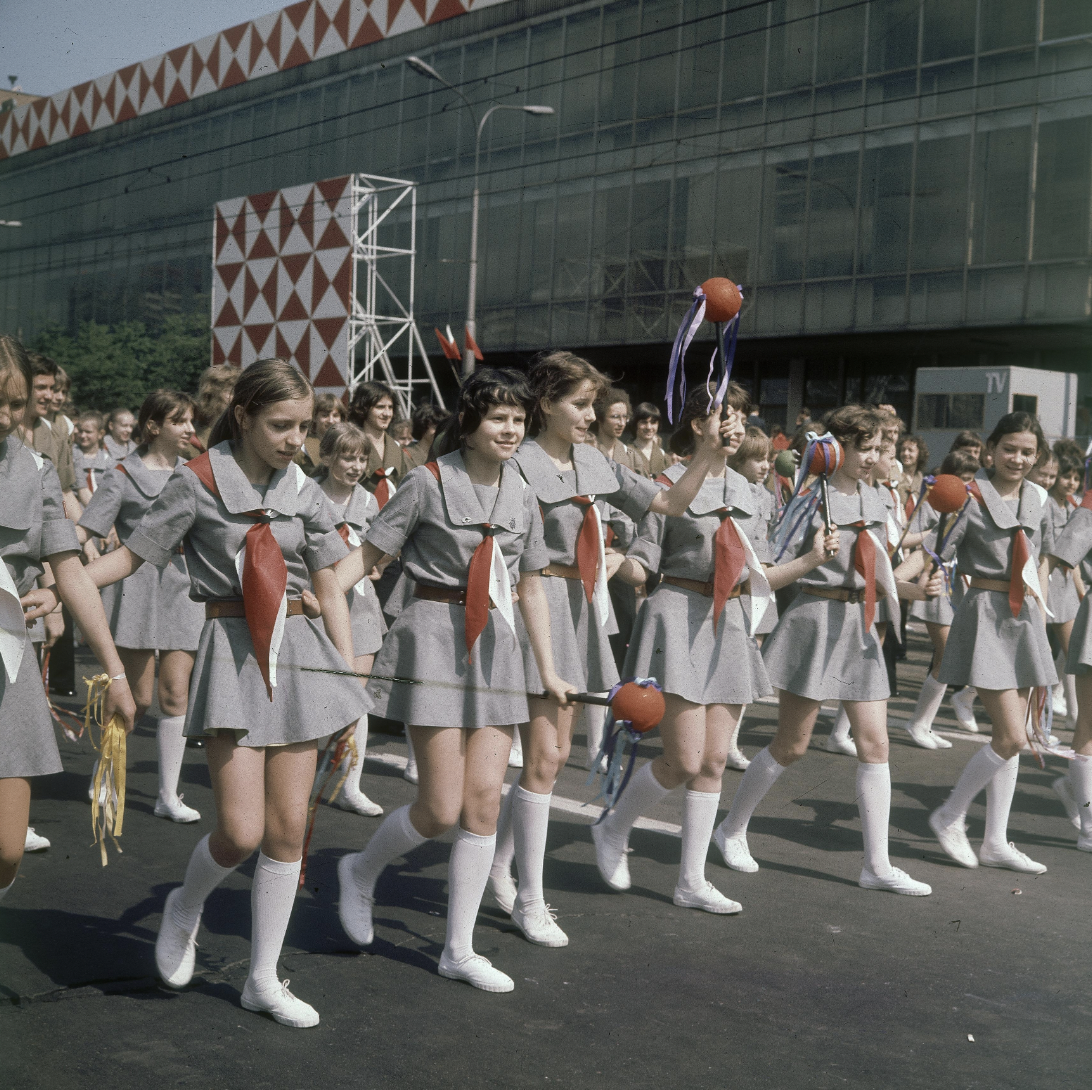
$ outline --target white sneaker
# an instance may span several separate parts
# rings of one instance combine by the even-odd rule
[[[703,888],[695,891],[676,885],[672,901],[676,906],[694,908],[715,914],[739,914],[742,910],[742,905],[728,898],[713,886],[711,882],[706,881]]]
[[[538,945],[555,948],[568,946],[569,938],[556,922],[556,915],[549,904],[540,901],[522,909],[518,903],[513,906],[510,914],[513,921],[529,941]]]
[[[353,942],[362,947],[370,945],[374,939],[373,913],[374,898],[363,893],[358,886],[352,873],[353,864],[361,853],[348,853],[339,860],[337,871],[339,883],[338,913],[340,921],[347,935]]]
[[[938,739],[932,730],[918,723],[911,721],[904,724],[904,728],[912,741],[921,748],[931,750],[941,748],[937,743]],[[945,740],[946,747],[952,745]]]
[[[1078,837],[1077,848],[1082,851],[1088,852],[1092,852],[1092,835],[1086,836],[1082,835]]]
[[[373,801],[357,787],[355,790],[349,789],[348,780],[341,793],[341,808],[366,816],[374,817],[384,814],[383,807]]]
[[[1041,874],[1046,872],[1048,868],[1044,865],[1033,860],[1010,843],[1001,849],[988,849],[984,843],[979,852],[979,860],[983,866],[1002,868],[1024,873],[1035,874]]]
[[[439,974],[445,978],[464,981],[483,991],[498,993],[511,992],[514,988],[514,983],[510,977],[496,968],[482,955],[472,954],[458,961],[451,960],[445,951],[441,956],[438,967]]]
[[[632,886],[624,842],[620,845],[610,837],[604,823],[598,823],[591,826],[591,834],[595,848],[597,867],[603,879],[609,887],[617,891],[626,891]]]
[[[403,778],[415,786],[419,783],[419,775],[416,761],[413,760],[408,762],[403,774]]]
[[[187,930],[176,922],[174,908],[183,891],[180,885],[169,892],[166,898],[160,927],[155,946],[155,959],[158,972],[164,983],[173,988],[183,988],[191,981],[195,965],[196,937],[200,924],[200,912],[192,929]]]
[[[510,871],[496,874],[490,873],[488,884],[489,889],[497,905],[507,914],[511,914],[515,903],[518,890],[517,885]]]
[[[48,850],[51,845],[48,839],[36,833],[34,827],[28,827],[26,831],[24,852],[35,852]]]
[[[857,749],[852,737],[841,737],[831,733],[824,742],[823,748],[832,753],[839,753],[855,757],[857,757]]]
[[[941,815],[941,808],[929,815],[928,822],[944,852],[951,858],[962,866],[973,869],[979,865],[979,861],[969,843],[966,833],[966,823],[962,820],[946,825]]]
[[[1052,788],[1059,799],[1071,824],[1079,830],[1081,826],[1079,810],[1072,793],[1072,789],[1067,776],[1061,776],[1053,781]]]
[[[1052,712],[1055,717],[1066,718],[1068,714],[1067,703],[1063,686],[1059,684],[1054,687],[1052,697]]]
[[[289,990],[289,980],[284,980],[272,994],[261,992],[248,976],[241,997],[241,1006],[248,1011],[269,1013],[277,1023],[294,1028],[309,1028],[318,1025],[320,1020],[318,1013],[312,1006],[296,997]]]
[[[725,835],[722,829],[719,825],[714,831],[713,839],[720,851],[726,865],[731,869],[746,873],[753,873],[758,871],[759,867],[749,852],[746,835],[730,838]]]
[[[859,886],[865,889],[886,891],[898,894],[913,896],[926,896],[931,895],[932,889],[928,884],[912,879],[907,873],[898,868],[892,867],[889,874],[884,876],[877,875],[865,868],[862,869],[859,880]]]
[[[733,748],[728,755],[726,763],[726,767],[740,771],[745,771],[750,765],[750,760],[737,748]]]
[[[183,797],[180,793],[174,800],[166,800],[162,796],[158,797],[154,807],[154,816],[167,818],[174,822],[185,824],[198,821],[201,815],[198,811],[186,805],[182,801]]]
[[[975,717],[973,709],[976,692],[973,688],[967,687],[952,694],[950,698],[950,704],[956,717],[960,729],[968,732],[977,733],[979,729]]]

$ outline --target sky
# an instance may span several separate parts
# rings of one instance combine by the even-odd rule
[[[0,87],[10,88],[9,75],[18,76],[18,83],[25,92],[49,95],[285,6],[290,0],[0,0]]]

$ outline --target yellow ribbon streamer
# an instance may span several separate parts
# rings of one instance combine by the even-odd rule
[[[100,847],[102,866],[107,866],[106,836],[109,835],[118,851],[122,852],[118,839],[122,834],[125,803],[126,773],[126,733],[120,716],[115,713],[107,724],[103,723],[105,695],[111,684],[111,678],[105,673],[83,679],[89,688],[85,710],[84,729],[88,731],[93,747],[100,755],[95,771],[92,788],[92,820],[95,837],[94,843]],[[98,728],[98,741],[89,729],[92,723]]]

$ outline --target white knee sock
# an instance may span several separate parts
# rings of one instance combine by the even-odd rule
[[[411,767],[416,768],[416,759],[411,735],[408,726],[404,730],[404,735],[407,747],[407,768]]]
[[[512,827],[514,835],[516,865],[519,879],[517,902],[522,909],[544,900],[543,887],[543,869],[552,794],[541,794],[530,792],[517,785],[511,790],[515,797],[512,809]]]
[[[494,854],[496,835],[481,836],[468,832],[459,827],[451,853],[449,865],[449,897],[445,952],[451,960],[459,961],[473,953],[473,929],[484,892]]]
[[[1079,755],[1070,763],[1069,778],[1073,795],[1077,805],[1081,823],[1081,838],[1092,838],[1092,755]]]
[[[15,879],[8,885],[0,888],[0,901],[2,901],[7,893],[12,889],[15,883]]]
[[[972,802],[1004,764],[1005,760],[994,751],[991,745],[987,744],[981,747],[968,762],[946,801],[941,808],[946,825],[965,818]]]
[[[851,725],[843,703],[839,703],[838,712],[833,726],[830,733],[830,739],[849,740],[851,736]]]
[[[502,800],[498,821],[495,852],[490,874],[498,876],[510,873],[515,853],[515,840],[513,822],[513,809],[519,784],[513,784]]]
[[[368,715],[363,715],[357,722],[354,731],[354,741],[357,753],[357,760],[355,765],[350,764],[348,774],[342,791],[348,796],[358,796],[362,793],[360,782],[363,771],[366,747],[368,738]],[[350,752],[342,760],[347,763],[351,762],[352,756]]]
[[[739,785],[731,804],[729,812],[720,827],[727,838],[745,836],[750,819],[758,805],[786,768],[779,764],[766,747],[752,760]]]
[[[889,763],[871,764],[859,762],[856,775],[856,793],[863,834],[865,867],[874,875],[887,876],[891,871],[888,849],[891,797],[891,783]]]
[[[651,761],[640,768],[633,776],[611,811],[603,822],[607,836],[620,843],[626,843],[630,832],[637,818],[658,803],[671,790],[662,786],[653,773]]]
[[[983,847],[994,850],[1004,849],[1008,843],[1007,827],[1018,776],[1019,764],[1018,755],[1003,763],[988,783],[986,789],[986,820]]]
[[[223,868],[212,857],[209,848],[209,836],[205,835],[194,849],[188,863],[181,894],[175,904],[175,913],[179,926],[192,927],[203,907],[208,895],[232,873],[235,867]]]
[[[682,843],[678,882],[679,887],[695,892],[705,887],[705,863],[720,801],[720,792],[702,792],[687,790],[684,801],[682,825]]]
[[[185,715],[159,718],[157,728],[158,768],[159,772],[159,797],[168,803],[177,800],[179,779],[185,751],[185,738],[182,732],[185,720]]]
[[[1076,723],[1078,708],[1075,680],[1075,675],[1065,672],[1063,662],[1063,669],[1060,673],[1066,700],[1067,708],[1067,716],[1070,722],[1074,724]]]
[[[410,807],[406,805],[392,812],[381,824],[369,841],[366,847],[356,860],[352,869],[354,878],[360,890],[369,897],[373,895],[375,886],[381,872],[392,860],[406,854],[427,840],[414,827],[410,819]]]
[[[276,861],[259,852],[252,888],[252,934],[249,978],[260,991],[272,991],[278,988],[277,965],[298,887],[302,861],[288,862]]]
[[[945,696],[947,685],[938,681],[931,673],[927,673],[919,694],[911,721],[907,726],[914,727],[920,727],[931,731],[933,723]]]

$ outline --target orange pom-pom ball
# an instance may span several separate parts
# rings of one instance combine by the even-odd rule
[[[612,700],[611,707],[615,719],[628,721],[635,732],[644,733],[656,727],[661,721],[665,713],[665,702],[662,692],[653,686],[642,686],[633,680],[622,685]]]
[[[732,320],[738,313],[742,304],[742,298],[737,285],[727,278],[715,277],[704,282],[700,287],[706,297],[705,319],[717,323],[723,323]]]
[[[950,514],[959,511],[966,501],[968,493],[966,483],[959,477],[952,474],[940,474],[936,478],[926,495],[926,499],[935,511],[941,514]]]
[[[829,475],[842,466],[844,459],[844,453],[840,444],[836,440],[823,444],[817,444],[809,464],[809,474],[816,475],[825,473]]]

